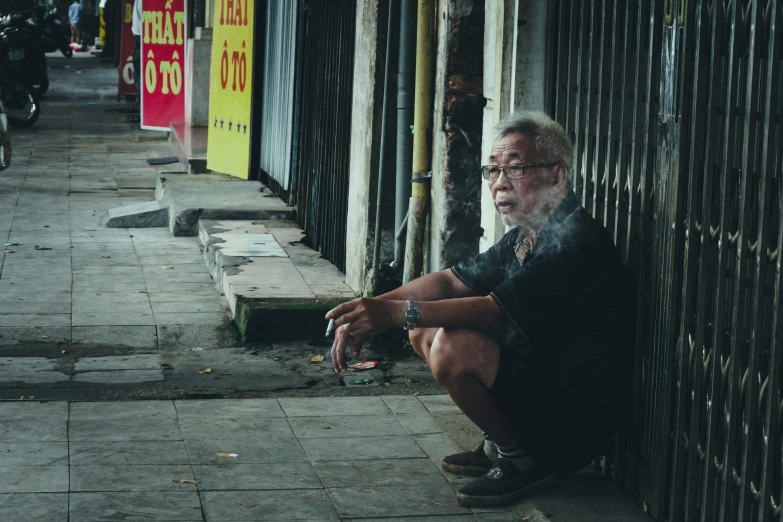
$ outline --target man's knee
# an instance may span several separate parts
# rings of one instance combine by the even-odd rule
[[[440,329],[434,339],[430,349],[429,360],[430,368],[437,382],[443,385],[456,378],[467,375],[477,378],[488,388],[492,386],[497,372],[499,360],[499,345],[492,337],[484,333],[472,330],[458,329]]]
[[[415,352],[424,359],[427,360],[427,354],[429,347],[429,333],[427,328],[415,328],[409,331],[409,339]]]

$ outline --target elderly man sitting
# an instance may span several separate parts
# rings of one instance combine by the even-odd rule
[[[325,316],[338,326],[331,355],[336,373],[346,369],[345,349],[350,342],[353,357],[358,357],[364,337],[395,327],[408,328],[414,349],[427,363],[438,383],[445,388],[456,405],[484,432],[485,439],[475,451],[445,457],[442,464],[444,471],[482,477],[460,489],[456,499],[463,506],[501,505],[551,482],[556,472],[573,472],[584,467],[607,447],[618,427],[630,389],[632,350],[632,307],[624,267],[609,232],[581,207],[571,188],[569,172],[574,150],[562,127],[540,112],[519,112],[501,122],[487,165],[481,169],[503,223],[511,228],[497,244],[476,258],[464,261],[450,269],[428,274],[380,297],[356,299],[335,308]]]

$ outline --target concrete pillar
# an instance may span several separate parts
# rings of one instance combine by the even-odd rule
[[[186,86],[186,123],[193,127],[204,127],[208,125],[209,96],[210,88],[211,53],[212,43],[212,28],[197,28],[193,39],[187,39],[189,65]]]
[[[485,0],[486,11],[484,49],[484,96],[487,101],[484,111],[482,150],[482,162],[487,161],[494,138],[494,127],[505,114],[521,109],[544,109],[545,76],[547,55],[546,42],[547,18],[547,4],[538,0]],[[483,190],[481,204],[481,225],[484,232],[480,241],[480,251],[485,251],[493,245],[505,234],[506,230],[499,218],[488,190]]]
[[[379,0],[359,0],[357,4],[353,99],[351,110],[351,127],[346,259],[346,283],[359,294],[365,293],[365,278],[372,265],[372,246],[375,217],[378,166],[380,159],[380,135],[383,87],[383,48],[379,50],[379,25],[385,23],[386,18],[379,20]]]
[[[428,267],[430,272],[449,267],[466,258],[475,256],[478,252],[479,240],[482,235],[480,216],[481,193],[483,188],[479,168],[481,164],[482,112],[485,101],[482,93],[484,25],[485,12],[484,0],[439,0],[438,52],[435,85],[433,131],[433,177],[431,187],[432,202],[431,206]]]

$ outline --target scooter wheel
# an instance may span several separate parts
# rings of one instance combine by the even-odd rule
[[[15,81],[7,81],[3,87],[2,96],[3,103],[7,112],[8,122],[11,126],[19,128],[26,128],[32,126],[38,119],[40,115],[40,105],[34,95],[27,87],[20,83]]]

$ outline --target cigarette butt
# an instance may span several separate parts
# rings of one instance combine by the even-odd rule
[[[331,319],[328,324],[326,331],[325,337],[329,337],[333,329],[334,323],[334,319]]]

